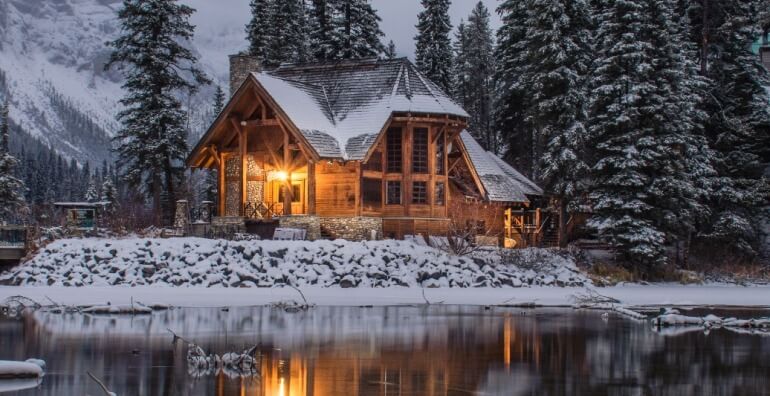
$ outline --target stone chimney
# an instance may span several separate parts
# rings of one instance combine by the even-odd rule
[[[262,70],[261,63],[257,57],[241,54],[229,55],[230,65],[230,95],[232,96],[243,83],[251,72],[259,72]]]

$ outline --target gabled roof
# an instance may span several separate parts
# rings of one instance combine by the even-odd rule
[[[468,114],[434,84],[421,75],[407,58],[390,60],[364,60],[317,64],[285,65],[269,72],[253,73],[253,77],[260,83],[296,126],[321,157],[355,160],[363,159],[392,114],[396,112],[448,115],[469,118]]]
[[[463,131],[460,136],[472,165],[479,179],[487,194],[487,198],[491,201],[502,202],[529,202],[528,196],[543,196],[543,190],[528,178],[520,173],[496,155],[483,149],[479,143],[474,139],[468,131]]]

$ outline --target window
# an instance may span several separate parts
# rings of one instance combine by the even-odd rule
[[[380,179],[374,179],[364,178],[362,184],[362,191],[363,201],[365,205],[375,206],[379,207],[382,203],[382,183]]]
[[[382,170],[382,150],[375,150],[372,154],[368,161],[362,166],[364,170],[376,171],[381,172]]]
[[[413,132],[412,164],[412,171],[415,173],[428,173],[428,129],[424,128],[415,128]]]
[[[293,184],[292,187],[292,195],[293,193],[292,201],[293,203],[297,203],[301,202],[301,188],[299,184]],[[284,185],[279,188],[279,193],[278,202],[284,202],[284,195],[286,190],[286,186]]]
[[[389,128],[387,132],[387,172],[400,173],[402,170],[402,133],[401,128]]]
[[[434,199],[435,205],[442,206],[445,204],[445,183],[443,182],[436,182],[435,186],[434,195]]]
[[[412,196],[412,204],[428,204],[428,199],[427,182],[413,181]]]
[[[387,181],[387,204],[392,205],[400,205],[402,200],[401,195],[401,181]]]
[[[436,141],[435,164],[435,170],[436,174],[443,174],[445,166],[444,147],[444,133],[442,130],[437,137]]]

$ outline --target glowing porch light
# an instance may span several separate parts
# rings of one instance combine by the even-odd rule
[[[284,171],[279,171],[275,173],[275,178],[280,181],[284,181],[288,180],[288,173]]]

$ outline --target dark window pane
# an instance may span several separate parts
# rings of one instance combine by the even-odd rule
[[[436,174],[443,174],[445,166],[444,146],[444,132],[440,132],[437,138],[436,143],[435,163],[436,170]]]
[[[365,205],[371,206],[375,206],[379,207],[382,203],[382,183],[380,179],[373,179],[363,178],[362,189],[363,201]]]
[[[427,190],[427,182],[413,182],[412,197],[412,203],[417,204],[427,204],[428,202],[427,195],[428,197]]]
[[[402,171],[402,133],[401,128],[390,128],[387,132],[387,171],[397,173]]]
[[[428,173],[428,129],[424,128],[416,128],[413,132],[413,153],[412,158],[413,164],[412,168],[414,173]]]
[[[441,206],[445,204],[445,183],[443,182],[436,182],[435,187],[434,195],[435,197],[435,201],[434,199],[435,204]]]
[[[299,203],[301,200],[301,189],[299,184],[293,184],[292,187],[292,195],[293,193],[292,202],[295,203]],[[286,186],[281,186],[279,190],[279,193],[278,202],[283,202],[284,200],[284,195],[286,190]]]
[[[387,181],[387,204],[392,205],[397,205],[401,204],[401,181]]]
[[[382,171],[382,151],[378,150],[374,151],[368,161],[364,164],[363,169],[373,171]]]

